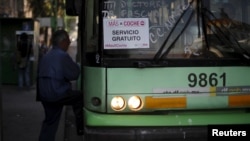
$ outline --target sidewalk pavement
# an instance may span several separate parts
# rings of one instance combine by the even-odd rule
[[[44,119],[44,111],[42,106],[41,103],[36,101],[36,88],[34,87],[28,90],[18,88],[17,86],[13,85],[2,85],[2,108],[3,128],[3,141],[38,141],[38,138],[41,126]],[[65,109],[67,108],[64,108],[59,127],[56,137],[56,141],[64,141],[65,136]]]
[[[23,90],[19,89],[16,85],[3,85],[3,83],[1,87],[2,101],[2,108],[3,128],[3,141],[38,141],[38,138],[40,131],[41,126],[44,119],[44,111],[41,103],[36,101],[36,87],[34,86],[28,90]],[[74,115],[71,107],[65,106],[62,114],[59,126],[56,137],[56,141],[83,141],[83,136],[77,136],[76,132],[76,128]],[[75,62],[75,58],[77,51],[77,47],[71,45],[68,50],[68,52],[71,57]],[[73,82],[73,86],[77,87],[76,86],[75,82]]]

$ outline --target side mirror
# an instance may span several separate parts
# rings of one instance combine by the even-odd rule
[[[66,8],[66,14],[70,16],[77,16],[79,15],[81,11],[82,3],[83,0],[66,0],[65,6]]]

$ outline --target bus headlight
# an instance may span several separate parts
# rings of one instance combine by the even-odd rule
[[[118,111],[120,111],[124,109],[125,107],[125,100],[120,96],[114,96],[116,97],[112,98],[111,102],[111,106],[113,110]]]
[[[137,111],[141,109],[143,105],[141,98],[138,96],[133,96],[129,98],[128,103],[129,108],[134,111]]]

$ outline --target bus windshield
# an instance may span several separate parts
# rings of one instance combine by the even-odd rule
[[[101,30],[98,34],[103,34],[96,37],[91,37],[91,39],[96,38],[102,38],[98,44],[101,51],[100,55],[107,60],[121,58],[129,60],[134,59],[140,60],[145,59],[156,61],[179,59],[186,60],[194,59],[197,60],[207,60],[211,59],[222,60],[235,59],[246,60],[250,60],[250,27],[249,25],[250,21],[248,13],[250,13],[249,9],[250,3],[246,0],[211,0],[207,1],[193,0],[104,0],[101,5],[99,5],[102,14],[96,22]],[[97,31],[95,31],[94,36],[97,36]],[[97,12],[92,14],[100,14]]]

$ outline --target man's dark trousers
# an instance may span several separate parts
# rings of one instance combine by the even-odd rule
[[[39,141],[55,141],[55,138],[56,134],[59,124],[60,118],[63,108],[64,105],[72,105],[76,120],[77,130],[82,129],[83,127],[83,96],[81,92],[79,91],[74,91],[76,90],[72,91],[71,90],[70,94],[59,100],[54,102],[48,102],[41,100],[43,106],[45,111],[45,119],[43,122],[42,127],[40,132]]]

